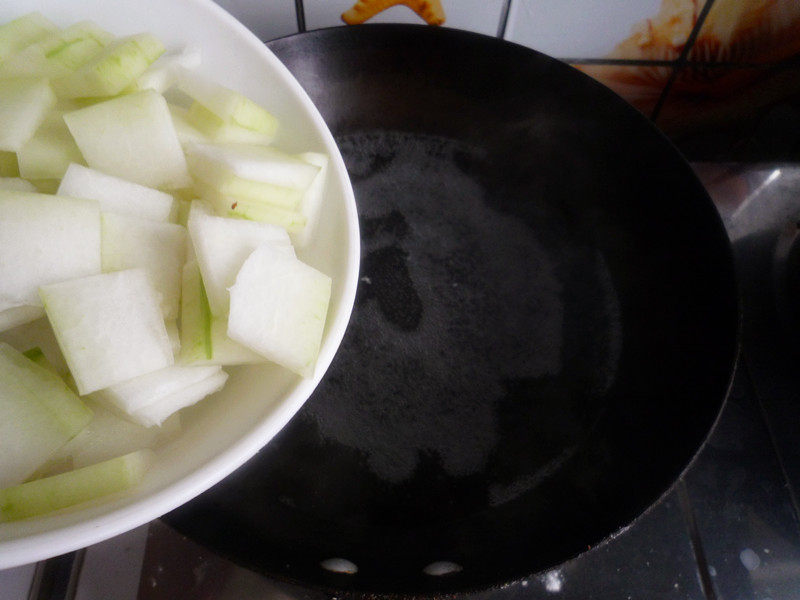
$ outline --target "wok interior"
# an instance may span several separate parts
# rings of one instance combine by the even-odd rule
[[[716,212],[686,163],[646,120],[598,85],[564,65],[520,47],[469,34],[394,26],[324,31],[274,42],[271,46],[310,93],[337,138],[354,185],[362,229],[362,279],[350,328],[328,374],[309,402],[280,435],[245,467],[198,499],[166,518],[178,529],[240,563],[265,573],[332,588],[390,592],[423,592],[481,587],[553,567],[627,525],[673,483],[708,434],[727,392],[736,351],[737,303],[729,246]],[[320,567],[321,560],[343,557],[359,566],[356,575],[335,574]],[[443,560],[462,569],[442,577],[430,576],[424,568]]]

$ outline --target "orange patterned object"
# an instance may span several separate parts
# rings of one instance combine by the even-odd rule
[[[687,57],[687,65],[677,76],[659,122],[663,129],[672,131],[685,130],[704,123],[728,121],[800,91],[800,82],[792,81],[792,75],[776,77],[767,69],[741,67],[759,65],[766,66],[800,54],[800,2],[796,0],[715,0]],[[658,14],[637,24],[629,37],[618,44],[607,58],[673,61],[680,56],[704,2],[700,0],[663,0]],[[579,68],[613,89],[646,114],[651,110],[672,73],[672,67],[656,64],[649,66],[583,66]]]
[[[445,21],[445,14],[440,0],[358,0],[350,9],[343,13],[341,18],[346,24],[353,25],[363,23],[375,15],[392,6],[399,5],[407,6],[425,20],[429,25],[442,25]]]

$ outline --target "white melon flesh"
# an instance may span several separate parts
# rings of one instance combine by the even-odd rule
[[[132,413],[131,417],[146,426],[161,426],[165,420],[179,410],[193,405],[222,389],[227,381],[229,375],[216,366],[219,370],[213,375],[184,388],[174,392]],[[194,368],[208,368],[206,367],[190,367]]]
[[[62,179],[70,163],[83,162],[83,158],[72,136],[64,123],[62,111],[55,110],[49,113],[34,134],[21,148],[17,153],[20,176],[29,179]]]
[[[49,477],[43,478],[0,490],[0,521],[13,521],[33,517],[80,504],[129,489],[140,482],[154,458],[154,453],[150,450],[138,450],[138,451],[102,462]]]
[[[302,188],[281,186],[266,182],[245,179],[237,176],[228,168],[219,164],[211,164],[196,155],[192,150],[196,145],[190,144],[187,151],[187,165],[195,183],[194,189],[202,195],[204,188],[208,188],[225,196],[231,196],[238,199],[249,199],[270,204],[288,210],[296,210],[301,203],[305,190]]]
[[[19,177],[0,177],[0,189],[6,190],[30,192],[36,192],[35,186],[28,181]]]
[[[308,152],[297,155],[303,160],[320,168],[318,173],[306,191],[301,202],[299,210],[306,220],[305,225],[296,231],[290,230],[290,236],[295,247],[300,248],[307,246],[314,239],[325,194],[329,157],[323,154],[314,152]]]
[[[112,213],[103,213],[101,217],[102,227],[102,268],[104,272],[117,271],[139,267],[145,269],[153,287],[160,296],[160,305],[165,319],[177,319],[179,312],[180,300],[181,272],[185,259],[186,229],[180,225],[149,220],[131,216]]]
[[[206,363],[209,364],[216,364],[226,366],[252,364],[256,364],[268,362],[263,356],[229,338],[227,333],[228,323],[227,319],[222,317],[217,317],[212,320],[210,329],[212,353],[212,358]],[[198,361],[198,364],[206,364],[203,361]]]
[[[51,460],[57,464],[70,464],[72,468],[80,468],[142,449],[153,449],[175,438],[181,431],[180,415],[176,414],[166,420],[161,427],[145,427],[120,416],[91,397],[84,401],[94,414],[93,418],[83,430],[58,450]]]
[[[229,302],[228,288],[236,281],[236,275],[247,257],[259,246],[265,243],[273,244],[280,252],[294,257],[294,252],[287,232],[278,226],[239,219],[220,217],[207,214],[193,203],[188,222],[188,229],[202,277],[212,314],[216,316],[223,316],[227,313]]]
[[[119,410],[140,424],[147,427],[161,424],[167,417],[181,409],[193,404],[217,390],[221,375],[223,384],[226,377],[219,366],[171,366],[98,391],[95,397]]]
[[[92,417],[92,413],[57,375],[27,358],[7,344],[0,342],[0,487],[21,483],[54,453],[87,425]]]
[[[180,352],[181,347],[180,334],[180,330],[176,319],[170,319],[165,321],[165,325],[172,349],[173,355],[177,356]]]
[[[108,174],[149,187],[174,189],[189,186],[190,180],[184,154],[176,133],[166,101],[161,95],[151,90],[147,90],[105,101],[65,114],[64,119],[88,165],[93,168]]]
[[[306,377],[312,377],[322,338],[331,292],[331,278],[297,259],[268,245],[262,245],[249,256],[242,266],[230,291],[230,311],[228,323],[228,336],[272,361]]]
[[[164,47],[160,40],[151,34],[143,33],[116,39],[70,75],[57,84],[58,96],[66,98],[89,98],[115,96],[133,84],[164,51]]]
[[[5,60],[14,53],[56,31],[57,27],[50,21],[38,12],[32,12],[0,25],[0,61]]]
[[[37,289],[42,285],[98,273],[101,267],[100,246],[100,213],[97,202],[32,193],[0,190],[0,300],[0,311],[19,306],[41,307]]]
[[[307,189],[320,170],[319,166],[310,163],[272,147],[248,144],[198,144],[187,145],[186,152],[195,167],[195,173],[204,173],[204,180],[214,185],[217,180],[224,180],[232,175],[245,180],[267,183],[286,188]]]
[[[70,164],[57,190],[57,195],[92,199],[98,201],[101,211],[121,214],[159,221],[167,221],[173,209],[174,199],[170,194],[151,188],[124,180],[78,164]]]
[[[279,225],[291,233],[300,234],[306,227],[309,217],[315,217],[324,182],[327,160],[326,156],[316,153],[292,156],[273,148],[236,144],[213,144],[191,143],[186,146],[187,162],[189,170],[195,181],[195,189],[204,200],[213,206],[217,213],[224,216],[234,216]]]
[[[188,112],[186,108],[173,104],[169,104],[169,108],[177,136],[182,146],[186,146],[193,143],[206,143],[211,141],[206,135],[189,122],[188,117]]]
[[[174,358],[157,296],[144,269],[131,269],[66,281],[41,287],[40,293],[47,316],[51,324],[60,348],[81,395],[114,385],[173,364]]]
[[[174,85],[178,79],[179,69],[193,69],[198,67],[201,63],[202,54],[199,46],[189,45],[181,49],[165,52],[148,67],[136,80],[133,85],[133,90],[140,90],[151,89],[162,94]]]
[[[199,269],[194,261],[186,263],[183,270],[181,302],[181,346],[178,362],[189,365],[204,365],[208,364],[227,365],[255,364],[265,362],[265,358],[227,337],[227,319],[223,317],[212,317]]]
[[[239,196],[226,195],[213,187],[199,181],[193,186],[200,199],[212,207],[217,215],[221,216],[244,219],[280,226],[290,233],[301,232],[306,225],[307,217],[297,210],[281,207],[268,201],[275,198],[273,194],[260,198],[250,198]],[[298,199],[303,193],[298,193]]]
[[[0,310],[0,332],[16,327],[16,326],[31,322],[44,316],[44,309],[40,306],[30,306],[22,305],[4,310]]]
[[[0,150],[16,152],[32,137],[50,109],[56,104],[56,97],[46,79],[38,79],[21,78],[2,81],[0,88]]]

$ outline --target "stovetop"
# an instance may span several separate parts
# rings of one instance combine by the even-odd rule
[[[800,510],[797,499],[800,488],[800,445],[794,442],[800,416],[800,352],[795,341],[800,333],[800,243],[795,243],[800,226],[800,164],[695,163],[695,170],[720,211],[733,245],[743,302],[742,349],[731,392],[715,428],[704,447],[669,493],[614,539],[549,572],[513,582],[499,588],[463,596],[472,600],[631,598],[772,600],[800,598]],[[188,540],[158,520],[129,533],[53,561],[0,572],[0,600],[55,598],[139,600],[222,600],[246,598],[325,599],[328,594],[274,581],[239,567]]]

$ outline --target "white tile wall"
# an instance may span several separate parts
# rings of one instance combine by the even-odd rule
[[[633,25],[658,13],[662,0],[511,0],[505,38],[559,58],[601,58],[607,55],[617,43],[628,37]]]
[[[444,26],[471,31],[496,37],[505,0],[441,0],[446,17]],[[355,0],[304,0],[305,21],[307,30],[343,25],[340,15],[354,4]],[[424,20],[405,5],[395,5],[376,15],[367,23],[400,23],[423,24]]]
[[[298,32],[295,5],[295,0],[214,0],[246,26],[261,39],[266,41]]]

